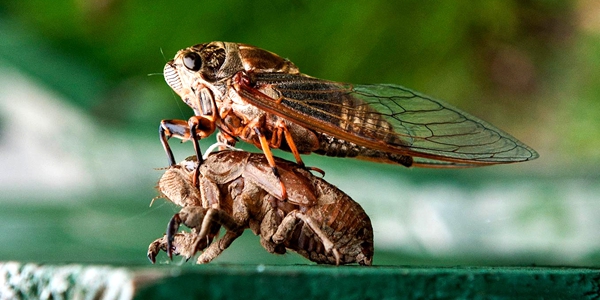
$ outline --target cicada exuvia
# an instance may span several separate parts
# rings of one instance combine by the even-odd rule
[[[291,151],[299,164],[303,166],[300,154],[314,153],[339,157],[352,157],[373,161],[421,167],[469,167],[527,161],[539,157],[534,150],[510,135],[486,122],[442,101],[434,99],[398,85],[388,84],[356,85],[319,79],[301,73],[292,62],[268,51],[244,44],[224,42],[211,42],[182,49],[164,67],[164,76],[168,84],[196,114],[188,120],[162,120],[160,127],[161,139],[169,157],[169,163],[173,166],[176,162],[166,140],[173,136],[184,140],[203,138],[219,129],[217,140],[233,145],[240,139],[261,148],[274,168],[274,163],[270,149],[275,148]]]
[[[209,155],[201,164],[195,157],[190,157],[179,164],[168,168],[157,184],[162,197],[183,208],[169,222],[164,236],[151,243],[148,250],[148,257],[153,263],[161,249],[171,257],[173,253],[189,258],[200,252],[197,262],[203,264],[211,261],[218,256],[249,227],[260,239],[260,243],[270,253],[282,254],[291,249],[312,261],[324,264],[342,264],[357,263],[361,265],[371,265],[374,251],[373,240],[373,230],[370,219],[361,206],[346,194],[328,182],[313,175],[302,167],[286,160],[276,159],[277,167],[281,175],[278,179],[271,172],[268,162],[262,154],[241,151],[223,151]],[[278,182],[284,181],[290,196],[285,200]],[[195,180],[194,170],[200,169],[198,188],[191,183]],[[190,228],[192,232],[177,232],[182,224]],[[222,226],[226,233],[218,238],[218,232]]]

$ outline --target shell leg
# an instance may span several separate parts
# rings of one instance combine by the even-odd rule
[[[197,236],[192,233],[181,232],[183,233],[178,233],[173,236],[173,240],[171,243],[171,252],[176,255],[180,255],[184,257],[187,261],[195,254],[196,250],[197,240]],[[161,238],[157,239],[150,244],[148,248],[147,256],[150,261],[154,264],[156,262],[156,258],[158,254],[161,250],[167,252],[168,247],[167,236],[165,235]]]
[[[197,259],[197,264],[204,264],[208,263],[214,259],[222,253],[226,249],[230,246],[232,242],[240,236],[244,232],[243,231],[227,231],[223,237],[210,244]]]
[[[244,226],[240,224],[231,216],[226,212],[220,209],[214,208],[207,209],[200,207],[186,207],[178,213],[179,218],[182,224],[199,231],[197,242],[201,243],[205,241],[210,240],[216,235],[215,230],[223,226],[226,230],[225,236],[211,243],[206,248],[206,243],[203,248],[199,243],[195,248],[195,251],[204,250],[202,254],[198,257],[197,263],[201,264],[210,262],[230,246],[232,242],[240,236],[244,230]]]
[[[336,261],[336,265],[340,265],[340,255],[338,250],[334,244],[322,230],[314,219],[296,210],[289,213],[282,221],[272,238],[272,241],[277,244],[290,240],[295,227],[299,221],[303,221],[317,236],[321,241],[326,251],[334,256]]]

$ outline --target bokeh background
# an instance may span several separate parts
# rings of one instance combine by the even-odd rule
[[[0,249],[0,260],[100,263],[147,265],[146,245],[162,235],[176,207],[159,199],[149,208],[150,200],[157,195],[155,184],[167,162],[156,132],[160,119],[186,119],[193,113],[167,87],[161,74],[164,63],[180,49],[198,43],[220,40],[252,44],[290,58],[305,74],[347,83],[397,83],[446,101],[500,127],[540,152],[541,157],[534,162],[463,170],[425,170],[309,155],[304,161],[327,171],[326,179],[341,188],[363,206],[373,221],[376,249],[375,264],[402,265],[600,265],[600,2],[593,0],[394,1],[225,1],[55,0],[0,1]],[[297,255],[273,256],[264,251],[249,231],[214,263],[309,263]],[[180,160],[193,152],[190,143],[173,145]],[[164,254],[158,262],[167,263]]]

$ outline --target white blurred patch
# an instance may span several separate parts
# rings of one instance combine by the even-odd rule
[[[600,250],[600,185],[591,180],[562,178],[553,180],[532,178],[521,182],[514,180],[489,180],[470,187],[457,184],[451,184],[452,180],[426,182],[411,184],[409,171],[399,167],[397,176],[380,176],[383,174],[368,174],[363,170],[328,171],[326,178],[348,194],[363,207],[373,222],[376,250],[397,251],[419,255],[431,255],[437,257],[463,257],[468,256],[513,258],[523,255],[542,258],[562,264],[575,263]]]
[[[0,67],[0,167],[0,188],[3,192],[0,200],[6,201],[13,199],[20,201],[24,198],[38,198],[58,200],[65,198],[71,200],[78,195],[88,195],[92,192],[117,186],[130,186],[139,183],[140,178],[147,178],[152,175],[152,168],[161,166],[166,160],[156,161],[161,156],[162,149],[157,141],[151,147],[148,140],[124,135],[119,132],[112,132],[96,123],[82,111],[64,101],[60,97],[13,69]]]
[[[84,118],[82,114],[72,107],[67,106],[55,95],[39,86],[13,70],[3,68],[0,74],[0,113],[2,130],[0,140],[0,159],[2,167],[0,174],[0,186],[3,190],[24,191],[38,190],[43,191],[64,191],[89,189],[92,182],[91,170],[86,168],[85,158],[74,154],[81,151],[82,145],[76,141],[81,137],[94,134],[90,122]]]

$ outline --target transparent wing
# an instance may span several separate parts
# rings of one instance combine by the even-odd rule
[[[241,95],[256,106],[313,130],[326,133],[362,146],[390,153],[414,156],[416,166],[433,167],[465,167],[489,164],[520,162],[534,159],[539,156],[535,151],[508,134],[488,123],[448,104],[397,85],[384,84],[372,85],[353,85],[327,81],[301,75],[277,74],[254,74],[249,85],[240,85],[238,89]]]

